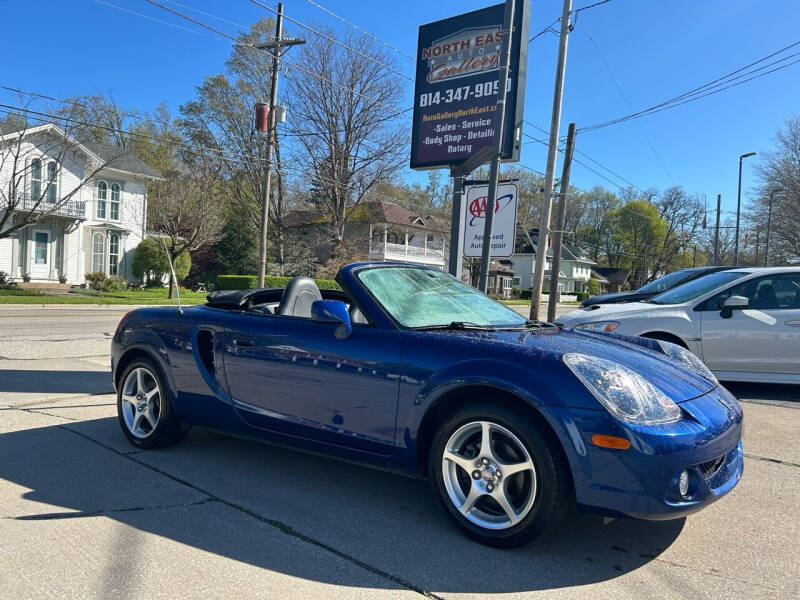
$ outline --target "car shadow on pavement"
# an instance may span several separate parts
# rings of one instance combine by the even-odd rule
[[[723,382],[724,387],[728,389],[737,399],[745,401],[763,401],[800,402],[800,385],[782,384],[750,383],[744,382]]]
[[[309,548],[309,552],[343,558],[381,576],[386,589],[410,588],[431,593],[504,593],[563,588],[608,580],[632,571],[658,557],[680,535],[685,519],[659,522],[616,520],[605,526],[599,518],[574,514],[547,538],[511,551],[484,547],[464,537],[452,526],[424,482],[335,460],[195,429],[181,445],[157,451],[137,451],[124,440],[115,417],[105,418],[10,432],[0,435],[0,477],[25,489],[22,496],[0,496],[1,517],[25,520],[79,518],[101,515],[150,533],[255,566],[326,583],[355,586],[364,584],[347,580],[346,569],[334,569],[332,560],[288,560],[284,546],[264,543],[264,529],[285,534],[286,546]],[[213,508],[214,518],[202,515]]]
[[[110,371],[106,370],[67,371],[8,369],[0,369],[0,393],[38,393],[47,394],[51,393],[66,394],[101,394],[113,392]]]

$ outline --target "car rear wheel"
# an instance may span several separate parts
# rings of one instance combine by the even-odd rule
[[[489,404],[467,407],[450,416],[441,425],[433,439],[428,468],[430,479],[444,508],[464,533],[482,543],[498,547],[511,547],[524,544],[554,527],[561,521],[571,502],[567,468],[555,441],[542,434],[533,422],[504,407]]]
[[[123,432],[127,439],[137,447],[149,449],[167,446],[181,441],[189,430],[182,427],[174,411],[169,389],[165,384],[160,370],[150,359],[138,359],[131,362],[126,368],[120,380],[117,392],[118,417]]]

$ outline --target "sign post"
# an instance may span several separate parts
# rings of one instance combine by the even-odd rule
[[[419,31],[410,168],[415,169],[449,168],[454,179],[454,200],[451,239],[450,272],[460,278],[460,256],[454,260],[454,248],[460,248],[460,186],[459,177],[464,177],[477,167],[491,160],[518,161],[520,156],[527,58],[527,41],[530,5],[529,0],[508,0],[504,3],[421,26]],[[502,87],[505,93],[498,93]]]

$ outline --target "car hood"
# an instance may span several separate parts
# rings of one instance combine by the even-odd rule
[[[573,327],[579,324],[592,322],[613,320],[617,318],[628,318],[636,316],[643,316],[654,311],[662,312],[666,309],[673,309],[678,305],[661,305],[648,302],[632,302],[616,304],[603,304],[582,308],[568,313],[558,318],[557,322],[569,327]]]
[[[543,329],[449,332],[469,338],[477,338],[487,346],[482,354],[495,355],[503,361],[509,362],[522,351],[544,368],[542,378],[555,381],[559,374],[550,371],[552,362],[556,362],[560,369],[569,370],[561,359],[567,353],[580,353],[619,363],[643,376],[675,402],[680,403],[702,395],[714,388],[717,384],[685,368],[659,351],[648,348],[647,345],[655,347],[655,341],[600,333],[551,328]]]
[[[645,292],[635,292],[621,292],[604,294],[591,297],[582,302],[582,306],[589,306],[593,305],[631,302],[648,298],[653,296],[653,294]]]

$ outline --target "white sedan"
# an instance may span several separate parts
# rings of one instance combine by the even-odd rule
[[[800,383],[800,267],[778,268],[740,268],[712,273],[661,294],[645,302],[589,306],[564,315],[558,321],[566,327],[641,336],[680,344],[699,356],[720,380],[778,383]]]

